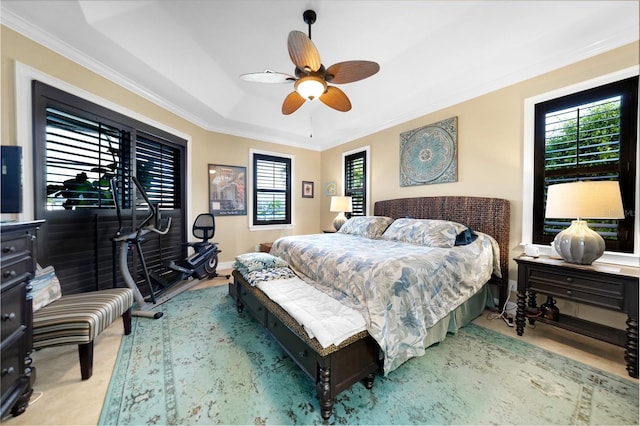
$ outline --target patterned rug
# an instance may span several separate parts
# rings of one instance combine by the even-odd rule
[[[164,316],[160,319],[134,318],[133,333],[123,338],[99,422],[103,425],[182,424],[322,424],[314,384],[248,314],[237,315],[234,302],[224,286],[184,292],[161,306]],[[428,350],[425,356],[412,359],[385,377],[379,374],[371,391],[359,383],[338,395],[330,423],[345,424],[639,424],[638,386],[633,382],[567,359],[518,340],[472,324]]]

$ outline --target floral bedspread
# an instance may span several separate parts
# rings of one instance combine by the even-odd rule
[[[499,248],[494,239],[487,235],[478,232],[478,239],[469,245],[450,248],[436,248],[337,233],[284,237],[275,241],[270,253],[287,261],[303,280],[360,312],[366,320],[368,332],[378,343],[384,354],[384,374],[390,372],[407,360],[425,353],[424,342],[428,329],[477,292],[490,279],[492,272],[499,274]]]

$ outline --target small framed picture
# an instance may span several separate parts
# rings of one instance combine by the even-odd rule
[[[305,198],[313,198],[314,196],[314,182],[308,181],[302,181],[302,197]]]
[[[336,190],[337,186],[335,181],[332,181],[325,184],[325,196],[335,196],[337,191]]]

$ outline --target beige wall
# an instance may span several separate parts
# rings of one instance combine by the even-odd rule
[[[282,235],[311,233],[330,228],[335,213],[329,213],[329,198],[323,195],[323,183],[337,181],[341,192],[341,153],[369,145],[371,149],[371,209],[375,201],[390,198],[437,195],[470,195],[500,197],[511,201],[511,258],[519,255],[522,223],[523,104],[525,99],[639,64],[639,42],[633,43],[589,59],[441,110],[325,151],[321,153],[207,131],[200,128],[179,117],[2,26],[1,36],[1,144],[16,145],[16,127],[14,65],[18,61],[79,88],[134,111],[191,137],[192,154],[189,165],[191,173],[190,215],[207,211],[208,186],[207,163],[248,166],[249,147],[295,155],[295,177],[294,186],[296,225],[291,231],[248,231],[248,216],[232,217],[217,217],[216,239],[222,248],[221,262],[231,262],[236,254],[252,250],[260,242],[272,241]],[[399,183],[399,133],[451,117],[458,116],[458,182],[400,188]],[[315,182],[315,199],[301,198],[300,184],[303,179]],[[510,280],[516,279],[516,267],[513,261],[510,268]]]
[[[511,220],[510,245],[512,258],[522,253],[520,245],[522,222],[523,111],[525,99],[639,64],[639,43],[634,43],[598,56],[446,108],[405,123],[322,152],[322,183],[335,180],[339,183],[338,192],[342,191],[341,182],[342,153],[368,145],[371,151],[371,212],[375,201],[392,198],[444,195],[490,196],[508,199],[511,203]],[[405,187],[399,187],[399,137],[400,133],[454,116],[458,116],[458,180],[454,183]],[[335,214],[329,212],[329,199],[322,199],[322,224],[327,227]],[[510,266],[510,279],[516,280],[516,265],[513,261]]]
[[[339,194],[342,190],[342,153],[370,145],[371,167],[371,185],[370,208],[372,213],[374,202],[382,199],[422,196],[449,195],[487,196],[505,198],[511,202],[510,257],[514,258],[522,253],[521,242],[523,191],[523,119],[525,99],[549,92],[640,64],[640,45],[636,42],[589,59],[534,78],[446,108],[385,130],[322,152],[322,183],[337,180]],[[458,116],[458,181],[453,183],[407,187],[399,187],[399,137],[400,133],[454,116]],[[558,307],[564,313],[623,329],[625,325],[626,315],[618,314],[592,307],[558,300]],[[322,224],[329,227],[335,214],[329,212],[329,201],[326,196],[322,201]],[[509,278],[513,281],[517,280],[517,265],[511,260]]]
[[[208,164],[224,164],[248,167],[250,148],[295,155],[295,175],[294,188],[296,224],[294,229],[283,231],[248,231],[248,216],[216,216],[216,241],[220,243],[220,262],[231,262],[237,254],[253,250],[257,244],[273,240],[282,235],[320,232],[320,197],[301,199],[301,181],[306,180],[318,183],[320,179],[320,156],[319,152],[232,136],[204,130],[73,62],[3,26],[0,33],[1,51],[1,127],[0,132],[2,145],[16,145],[15,77],[14,73],[15,63],[19,62],[57,79],[142,115],[190,137],[191,154],[189,168],[191,174],[190,213],[193,219],[199,213],[208,211]]]

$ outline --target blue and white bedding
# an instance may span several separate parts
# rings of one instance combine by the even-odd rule
[[[455,243],[438,244],[447,247],[433,247],[428,245],[407,243],[407,236],[415,232],[407,233],[405,224],[400,223],[399,228],[377,238],[369,238],[358,233],[344,232],[285,237],[275,241],[270,253],[285,260],[304,281],[361,313],[365,320],[368,332],[376,340],[384,354],[384,373],[389,373],[411,357],[424,355],[426,337],[429,329],[481,289],[493,274],[500,276],[498,243],[488,235],[476,232],[477,238],[467,245],[455,246],[456,233],[451,234]],[[429,227],[442,231],[441,224],[428,223]],[[396,240],[393,233],[402,236]],[[418,236],[424,244],[424,235]]]

